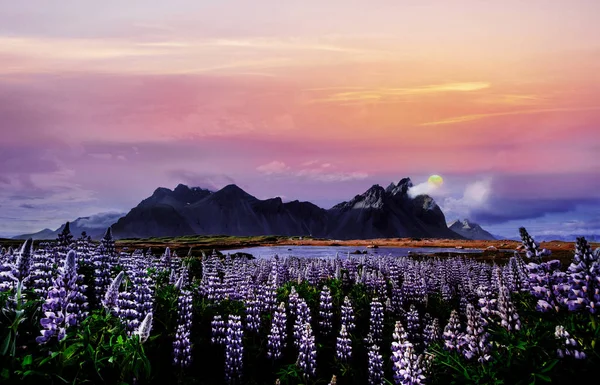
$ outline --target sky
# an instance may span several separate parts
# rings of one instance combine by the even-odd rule
[[[172,188],[181,183],[215,190],[233,182],[258,198],[280,196],[285,200],[308,200],[326,209],[365,191],[375,183],[384,186],[408,176],[418,185],[434,173],[444,177],[443,187],[430,192],[449,220],[468,217],[495,234],[514,237],[522,225],[533,233],[600,234],[600,52],[600,2],[593,0],[430,1],[426,0],[233,1],[171,0],[23,2],[0,0],[0,235],[8,236],[59,226],[67,220],[103,212],[126,212],[161,186]]]

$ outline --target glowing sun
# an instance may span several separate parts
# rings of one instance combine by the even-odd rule
[[[443,183],[443,179],[441,176],[437,175],[432,175],[428,178],[428,182],[431,186],[436,187],[440,187]]]

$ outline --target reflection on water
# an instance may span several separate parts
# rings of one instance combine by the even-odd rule
[[[408,256],[410,253],[415,254],[428,254],[445,252],[461,254],[470,253],[481,253],[482,249],[464,249],[428,247],[422,248],[381,247],[377,248],[367,248],[363,246],[265,246],[261,247],[255,247],[231,250],[221,250],[225,254],[232,254],[238,252],[242,252],[252,254],[255,258],[266,257],[271,257],[275,255],[284,256],[307,257],[335,257],[337,253],[341,257],[346,257],[348,253],[352,254],[357,250],[361,252],[366,251],[368,255],[397,256]]]

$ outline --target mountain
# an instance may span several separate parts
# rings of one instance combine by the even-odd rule
[[[424,237],[447,238],[462,238],[447,228],[444,215],[439,207],[432,198],[426,195],[419,195],[413,199],[409,197],[408,190],[414,186],[409,178],[404,178],[397,185],[392,183],[385,189],[378,185],[374,185],[364,193],[356,196],[348,202],[343,202],[328,210],[329,218],[328,237],[339,239],[383,238],[398,237]]]
[[[75,220],[70,222],[70,230],[74,237],[74,238],[78,238],[84,230],[94,241],[102,238],[107,228],[113,224],[117,219],[124,215],[124,213],[114,212],[107,212],[85,217],[80,217]],[[55,230],[47,229],[31,234],[24,234],[13,237],[13,239],[23,239],[32,238],[35,240],[49,240],[56,239],[58,235],[64,228],[65,223]]]
[[[173,190],[161,187],[112,226],[115,238],[175,236],[196,234],[249,236],[256,235],[311,235],[317,237],[340,239],[394,237],[420,237],[463,238],[447,228],[444,215],[432,198],[422,194],[413,199],[408,196],[408,191],[413,185],[408,177],[396,184],[392,183],[386,190],[376,185],[347,202],[343,202],[327,210],[308,202],[293,201],[284,203],[280,197],[261,200],[249,194],[236,185],[231,184],[215,192],[198,188],[190,188],[181,184]]]
[[[471,222],[467,219],[463,219],[462,221],[456,220],[448,224],[448,228],[453,231],[462,236],[468,239],[477,240],[496,240],[497,238],[490,233],[483,229],[479,224]]]
[[[163,188],[157,189],[151,197],[143,201],[113,226],[113,233],[116,238],[173,236],[193,234],[207,234],[214,235],[221,234],[242,236],[261,235],[310,235],[313,230],[323,235],[326,224],[326,211],[312,204],[313,203],[296,201],[285,203],[279,198],[261,200],[249,194],[234,184],[215,192],[180,185],[173,191]],[[187,197],[185,201],[180,200],[182,196]]]

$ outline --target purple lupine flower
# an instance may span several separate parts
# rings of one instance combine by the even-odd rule
[[[438,341],[440,338],[440,328],[439,319],[435,318],[425,326],[423,335],[423,339],[426,345],[428,345]]]
[[[306,322],[303,326],[299,346],[299,353],[297,361],[297,364],[306,377],[316,377],[316,352],[315,339],[310,323]]]
[[[27,279],[29,287],[33,288],[35,292],[43,298],[45,298],[52,283],[53,273],[54,268],[50,257],[51,255],[46,251],[39,251],[32,256],[32,263],[30,273]]]
[[[500,319],[500,325],[510,332],[516,330],[520,330],[521,323],[520,322],[519,316],[514,305],[511,300],[510,293],[506,286],[502,285],[499,289],[497,304],[497,309],[495,313]]]
[[[260,301],[255,297],[254,290],[250,290],[250,292],[247,296],[245,301],[246,325],[246,329],[253,332],[258,332],[260,327],[261,322],[260,313]]]
[[[192,360],[190,336],[192,324],[192,293],[188,290],[183,289],[178,299],[178,324],[174,342],[173,343],[173,351],[174,359],[173,364],[182,368],[190,367]]]
[[[275,360],[281,358],[282,352],[282,347],[281,334],[278,325],[273,320],[269,334],[267,338],[267,356],[271,359]]]
[[[352,354],[352,347],[351,340],[348,335],[346,325],[342,323],[340,330],[340,333],[337,339],[336,346],[336,357],[341,361],[347,362],[351,358]]]
[[[299,296],[295,288],[295,286],[292,286],[289,296],[288,301],[288,306],[290,313],[294,319],[298,306]]]
[[[224,345],[226,340],[226,332],[225,323],[220,314],[216,314],[211,322],[212,334],[211,343],[217,345]]]
[[[172,257],[171,252],[169,247],[166,247],[165,251],[161,258],[161,266],[165,271],[169,271],[171,270],[172,262]]]
[[[111,282],[110,277],[111,264],[110,263],[111,257],[104,248],[100,248],[99,252],[92,257],[92,263],[94,267],[94,291],[97,303],[101,302]]]
[[[449,320],[448,324],[445,326],[444,331],[442,336],[444,341],[444,346],[446,350],[453,351],[458,351],[462,349],[462,335],[460,319],[457,310],[452,310]]]
[[[332,309],[333,307],[332,302],[332,298],[330,290],[327,286],[324,286],[320,294],[319,315],[319,323],[320,329],[323,334],[327,334],[331,331],[333,314]]]
[[[16,268],[16,277],[24,282],[29,277],[33,261],[32,257],[34,253],[33,248],[33,242],[32,238],[28,238],[24,243],[17,254],[17,257],[15,262]]]
[[[485,322],[480,312],[474,308],[470,303],[467,307],[467,323],[466,332],[463,337],[464,341],[463,354],[467,359],[475,358],[478,362],[483,363],[487,361],[492,357],[489,355],[490,345],[488,341],[489,335],[485,330]]]
[[[549,250],[543,249],[540,250],[538,245],[534,240],[528,233],[524,227],[519,228],[520,235],[522,239],[522,243],[525,248],[527,258],[531,259],[538,263],[541,262],[542,258],[551,254]]]
[[[279,330],[280,334],[280,338],[282,346],[282,348],[286,348],[287,332],[287,318],[285,304],[284,302],[281,302],[275,312],[273,317],[273,321],[277,326]]]
[[[393,341],[391,347],[391,359],[393,367],[394,375],[394,379],[397,384],[401,382],[398,382],[403,378],[401,372],[400,372],[403,368],[400,363],[400,361],[403,357],[407,348],[413,346],[408,340],[408,335],[404,329],[402,325],[401,321],[396,321],[393,336],[392,334]]]
[[[118,303],[119,293],[119,289],[123,281],[125,274],[122,270],[113,280],[109,286],[107,290],[104,298],[102,301],[102,305],[108,310],[113,311],[117,307]]]
[[[138,336],[142,344],[148,340],[152,328],[152,324],[153,318],[152,312],[149,312],[145,317],[133,334]]]
[[[394,370],[395,374],[394,377],[396,385],[417,385],[424,384],[426,377],[424,376],[423,361],[422,355],[418,356],[414,353],[414,348],[410,342],[402,354],[394,364]]]
[[[299,348],[301,343],[302,336],[304,331],[304,326],[306,323],[310,324],[311,320],[310,310],[307,305],[303,298],[299,298],[298,304],[296,312],[296,317],[294,325],[294,342],[295,346]]]
[[[562,290],[565,294],[565,303],[570,311],[577,311],[587,309],[590,313],[595,314],[598,310],[600,303],[598,296],[600,292],[600,263],[597,253],[593,253],[585,238],[579,237],[577,240],[575,254],[573,261],[567,269],[567,275],[568,282],[563,285]]]
[[[419,314],[414,304],[410,304],[409,310],[406,314],[407,328],[408,333],[412,340],[417,340],[421,338],[420,333]]]
[[[227,383],[231,384],[237,381],[241,381],[243,365],[243,330],[240,316],[230,315],[227,324],[227,331],[225,344],[225,378]]]
[[[286,320],[285,306],[284,302],[281,302],[274,315],[272,320],[271,329],[269,334],[267,343],[268,347],[267,354],[269,358],[276,359],[281,358],[282,350],[285,347],[287,335],[286,328],[287,327]]]
[[[368,353],[368,379],[369,385],[384,385],[384,378],[383,359],[378,346],[374,344],[370,346]]]
[[[348,296],[345,296],[343,303],[341,307],[341,322],[345,324],[347,332],[352,332],[355,327],[354,311],[352,305]]]
[[[74,326],[84,318],[87,314],[87,305],[85,294],[86,286],[81,284],[83,280],[83,276],[77,273],[77,253],[72,249],[66,256],[63,266],[59,269],[59,273],[48,292],[46,300],[42,305],[42,310],[45,316],[40,322],[43,329],[40,336],[36,337],[37,342],[42,344],[48,342],[51,338],[56,337],[59,341],[63,339],[68,328]]]
[[[374,343],[378,344],[382,341],[383,333],[383,329],[384,313],[383,306],[377,297],[374,297],[371,303],[371,309],[370,318],[369,331]]]
[[[561,358],[567,356],[571,356],[577,359],[586,359],[586,354],[582,350],[578,342],[573,338],[571,336],[562,325],[557,325],[555,329],[555,337],[560,340],[560,348],[557,349],[557,355]]]

